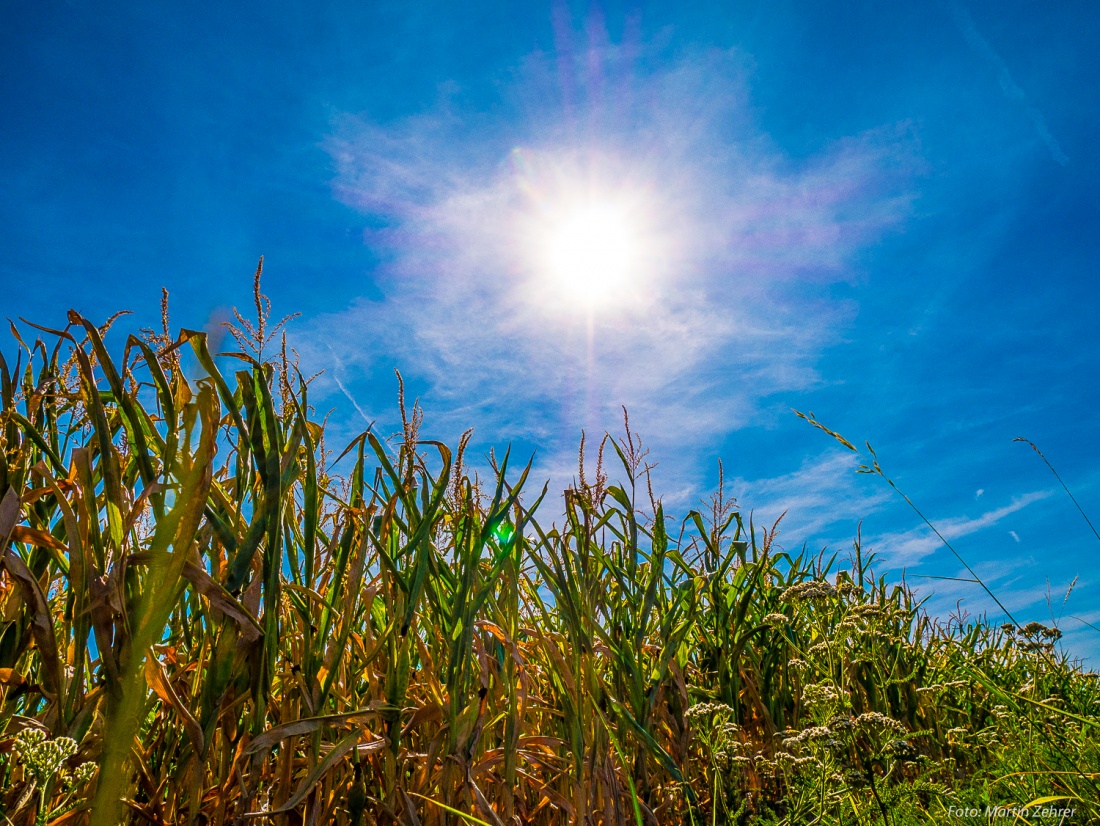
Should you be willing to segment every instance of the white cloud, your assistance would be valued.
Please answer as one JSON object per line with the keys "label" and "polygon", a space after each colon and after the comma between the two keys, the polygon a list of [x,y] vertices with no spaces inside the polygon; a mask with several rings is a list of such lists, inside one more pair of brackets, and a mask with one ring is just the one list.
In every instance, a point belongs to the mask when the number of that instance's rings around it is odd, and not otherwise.
{"label": "white cloud", "polygon": [[838,448],[805,460],[798,470],[777,477],[754,480],[737,479],[731,488],[739,500],[751,505],[760,522],[770,526],[781,514],[786,513],[781,524],[783,534],[799,545],[804,542],[815,541],[836,549],[841,544],[847,545],[854,539],[859,521],[877,512],[890,500],[890,493],[867,477],[854,473],[861,462],[856,454]]}
{"label": "white cloud", "polygon": [[[626,404],[634,426],[655,448],[663,490],[691,491],[698,481],[699,461],[716,439],[753,421],[763,398],[820,384],[815,360],[853,318],[854,306],[827,298],[824,284],[852,278],[855,256],[900,223],[909,211],[905,184],[915,160],[904,130],[890,128],[841,140],[811,159],[795,162],[753,125],[744,60],[736,53],[714,51],[680,57],[651,72],[638,69],[652,54],[633,59],[613,46],[585,55],[570,82],[572,103],[564,108],[558,80],[536,54],[504,86],[502,96],[514,119],[464,112],[447,98],[432,111],[384,125],[362,116],[339,116],[328,144],[335,167],[334,193],[383,227],[366,231],[367,242],[388,257],[374,278],[382,300],[350,296],[348,305],[307,323],[300,348],[311,369],[333,365],[329,342],[341,350],[340,391],[348,395],[356,377],[393,364],[425,385],[431,423],[450,432],[474,425],[497,444],[524,437],[544,446],[540,469],[569,467],[582,426],[592,435],[617,428]],[[643,202],[655,252],[648,273],[614,308],[586,318],[538,286],[526,233],[549,201],[590,182]],[[321,379],[315,392],[337,391]]]}
{"label": "white cloud", "polygon": [[[941,549],[948,553],[940,539],[924,525],[907,531],[883,534],[868,542],[890,568],[914,567]],[[1037,491],[1015,497],[1009,504],[983,513],[976,517],[963,516],[931,520],[943,537],[952,542],[999,523],[1007,517],[1050,495],[1050,491]],[[990,574],[1003,575],[1006,570],[1004,559],[991,563]]]}

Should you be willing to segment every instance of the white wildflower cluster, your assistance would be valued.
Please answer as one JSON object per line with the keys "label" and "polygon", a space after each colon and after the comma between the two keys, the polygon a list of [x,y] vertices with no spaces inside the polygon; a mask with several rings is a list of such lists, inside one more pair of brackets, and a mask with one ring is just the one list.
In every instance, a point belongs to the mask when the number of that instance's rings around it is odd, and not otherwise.
{"label": "white wildflower cluster", "polygon": [[965,688],[969,683],[963,679],[940,684],[939,683],[920,687],[916,689],[918,694],[922,694],[938,692],[959,688]]}
{"label": "white wildflower cluster", "polygon": [[964,727],[956,727],[948,730],[946,733],[948,743],[952,745],[964,745],[970,733],[968,729]]}
{"label": "white wildflower cluster", "polygon": [[856,632],[860,632],[864,630],[864,625],[858,617],[846,616],[836,627],[837,632],[844,632],[849,631]]}
{"label": "white wildflower cluster", "polygon": [[733,715],[733,709],[726,704],[714,702],[698,703],[688,708],[684,713],[685,718],[693,721],[702,718],[706,718],[718,713],[729,714]]}
{"label": "white wildflower cluster", "polygon": [[916,762],[920,757],[918,749],[910,742],[905,739],[894,739],[887,746],[887,751],[895,757],[900,762]]}
{"label": "white wildflower cluster", "polygon": [[48,741],[45,733],[39,729],[29,728],[24,730],[15,738],[14,745],[15,752],[32,782],[39,784],[43,783],[59,772],[66,761],[77,752],[77,743],[67,736]]}
{"label": "white wildflower cluster", "polygon": [[91,780],[96,771],[96,764],[92,762],[84,762],[73,771],[71,781],[71,787],[78,787]]}
{"label": "white wildflower cluster", "polygon": [[751,762],[756,773],[761,776],[772,777],[776,777],[782,767],[781,765],[790,755],[784,758],[782,752],[777,753],[770,758],[762,751],[757,753],[751,758]]}
{"label": "white wildflower cluster", "polygon": [[836,715],[827,721],[827,725],[836,732],[841,733],[849,733],[855,730],[855,718],[849,715]]}
{"label": "white wildflower cluster", "polygon": [[72,773],[63,766],[79,749],[76,741],[68,737],[61,737],[50,740],[43,731],[33,728],[27,728],[20,732],[14,740],[14,750],[30,782],[35,785],[42,785],[55,776],[60,779],[65,787],[69,788],[81,785],[91,779],[95,772],[95,764],[90,762],[83,763]]}
{"label": "white wildflower cluster", "polygon": [[816,655],[828,653],[830,645],[828,641],[823,641],[813,645],[808,649],[808,653]]}
{"label": "white wildflower cluster", "polygon": [[[1065,719],[1059,715],[1053,714],[1049,714],[1044,717],[1045,723],[1049,726],[1061,726],[1065,727]],[[1056,706],[1064,702],[1063,698],[1055,696],[1050,696],[1038,701],[1045,706]]]}
{"label": "white wildflower cluster", "polygon": [[849,631],[856,632],[866,635],[876,635],[886,640],[892,640],[891,636],[887,630],[880,630],[882,625],[890,620],[891,614],[874,604],[857,604],[850,607],[849,611],[836,627],[838,632]]}
{"label": "white wildflower cluster", "polygon": [[[774,777],[780,771],[794,774],[805,768],[821,769],[824,764],[819,757],[812,755],[799,756],[788,751],[780,750],[774,753],[769,760],[761,750],[748,759],[759,774]],[[793,740],[787,740],[784,745],[789,741],[794,746]],[[788,734],[794,733],[788,730]]]}
{"label": "white wildflower cluster", "polygon": [[763,625],[776,627],[786,625],[789,619],[783,614],[775,612],[772,612],[765,615],[762,620]]}
{"label": "white wildflower cluster", "polygon": [[810,670],[811,666],[806,662],[799,658],[793,658],[788,661],[788,667],[795,672],[802,674]]}
{"label": "white wildflower cluster", "polygon": [[801,601],[824,601],[836,595],[836,588],[825,580],[809,580],[790,586],[781,593],[779,598],[781,602],[790,603]]}
{"label": "white wildflower cluster", "polygon": [[728,739],[732,738],[741,731],[741,727],[731,721],[727,721],[718,727],[717,731],[724,737]]}
{"label": "white wildflower cluster", "polygon": [[1021,650],[1031,653],[1048,653],[1054,651],[1054,643],[1062,637],[1062,632],[1056,627],[1049,627],[1037,622],[1031,622],[1019,628],[1010,624],[1001,625],[1001,630],[1010,637],[1017,641]]}
{"label": "white wildflower cluster", "polygon": [[746,745],[739,741],[727,738],[722,742],[717,750],[713,754],[715,763],[721,766],[727,767],[732,763],[738,764],[748,762],[742,753]]}
{"label": "white wildflower cluster", "polygon": [[812,708],[833,706],[847,699],[847,694],[830,683],[811,683],[804,687],[802,695],[803,701],[807,707]]}
{"label": "white wildflower cluster", "polygon": [[767,776],[774,776],[776,769],[776,763],[758,754],[753,758],[752,762],[755,769],[759,774]]}
{"label": "white wildflower cluster", "polygon": [[774,764],[778,767],[790,771],[796,771],[802,768],[808,767],[821,768],[823,764],[821,760],[813,756],[808,756],[798,757],[790,753],[781,751],[774,755]]}
{"label": "white wildflower cluster", "polygon": [[904,735],[907,731],[903,723],[895,719],[882,714],[878,712],[865,712],[854,719],[854,725],[857,730],[874,730],[891,731]]}
{"label": "white wildflower cluster", "polygon": [[1004,744],[1002,734],[998,726],[1011,720],[1013,716],[1008,707],[1002,704],[997,704],[990,711],[991,723],[984,728],[974,734],[973,739],[978,746],[985,748],[995,748]]}
{"label": "white wildflower cluster", "polygon": [[1002,745],[1003,742],[1000,734],[993,726],[982,730],[976,734],[975,739],[978,745],[985,748],[992,748]]}
{"label": "white wildflower cluster", "polygon": [[863,596],[863,589],[859,587],[848,578],[840,578],[838,574],[838,580],[836,584],[836,590],[838,594],[843,595],[851,593],[855,593],[859,596]]}
{"label": "white wildflower cluster", "polygon": [[698,727],[699,721],[711,720],[711,728],[700,731],[701,738],[710,752],[715,763],[726,768],[732,763],[737,764],[748,762],[743,753],[745,746],[738,736],[742,728],[730,719],[735,713],[729,705],[713,702],[696,704],[685,711],[685,718]]}
{"label": "white wildflower cluster", "polygon": [[799,732],[791,734],[783,740],[783,747],[788,747],[805,743],[825,740],[831,737],[833,733],[831,729],[825,726],[813,726]]}
{"label": "white wildflower cluster", "polygon": [[1021,628],[1019,632],[1023,637],[1031,639],[1043,638],[1055,641],[1062,637],[1062,632],[1057,627],[1048,627],[1036,622],[1031,622]]}
{"label": "white wildflower cluster", "polygon": [[850,607],[849,615],[866,619],[885,618],[889,616],[887,612],[878,606],[873,604],[860,604]]}
{"label": "white wildflower cluster", "polygon": [[838,629],[854,629],[863,628],[874,623],[887,620],[889,616],[885,611],[875,605],[867,604],[858,604],[851,607],[846,615],[838,625]]}
{"label": "white wildflower cluster", "polygon": [[1054,643],[1041,640],[1030,640],[1021,644],[1021,649],[1027,652],[1034,653],[1048,653],[1054,650]]}

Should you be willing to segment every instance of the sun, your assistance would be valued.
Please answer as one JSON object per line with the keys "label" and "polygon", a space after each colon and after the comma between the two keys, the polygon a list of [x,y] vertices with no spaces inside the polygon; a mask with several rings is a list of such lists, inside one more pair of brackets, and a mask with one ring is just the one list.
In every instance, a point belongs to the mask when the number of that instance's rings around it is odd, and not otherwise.
{"label": "sun", "polygon": [[609,323],[652,310],[669,287],[678,247],[676,209],[668,197],[666,182],[646,167],[626,156],[592,149],[583,151],[540,151],[517,148],[509,155],[516,197],[513,212],[504,216],[510,231],[503,240],[515,275],[514,296],[524,304],[560,321],[584,316],[592,323],[597,317]]}
{"label": "sun", "polygon": [[593,203],[576,207],[548,230],[545,253],[550,274],[560,287],[579,298],[599,299],[607,297],[623,284],[629,273],[636,246],[636,240],[624,210],[608,203]]}
{"label": "sun", "polygon": [[556,220],[549,222],[545,229],[542,253],[544,269],[554,288],[570,301],[589,308],[612,302],[630,287],[631,280],[639,263],[640,235],[628,209],[612,201],[597,200],[572,205],[560,212]]}

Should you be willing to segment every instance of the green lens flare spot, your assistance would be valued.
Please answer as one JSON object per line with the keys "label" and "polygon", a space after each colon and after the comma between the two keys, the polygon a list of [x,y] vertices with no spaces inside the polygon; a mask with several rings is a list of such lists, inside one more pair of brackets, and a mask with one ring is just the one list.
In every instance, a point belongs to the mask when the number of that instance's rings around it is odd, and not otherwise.
{"label": "green lens flare spot", "polygon": [[496,527],[493,535],[499,543],[506,544],[511,541],[514,534],[514,530],[513,526],[503,523],[502,523]]}

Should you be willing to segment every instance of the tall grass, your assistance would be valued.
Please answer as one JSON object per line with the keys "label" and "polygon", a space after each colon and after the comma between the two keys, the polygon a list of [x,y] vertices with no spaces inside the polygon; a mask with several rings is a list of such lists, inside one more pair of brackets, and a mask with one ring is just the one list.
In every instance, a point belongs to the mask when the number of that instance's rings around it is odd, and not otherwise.
{"label": "tall grass", "polygon": [[484,481],[466,467],[467,435],[455,448],[420,437],[422,412],[400,400],[403,432],[394,440],[363,432],[334,460],[284,337],[278,349],[257,276],[255,324],[238,317],[235,371],[222,370],[202,332],[162,330],[129,337],[115,356],[104,343],[109,331],[72,312],[64,330],[13,328],[14,356],[0,359],[0,542],[0,810],[10,824],[224,823],[447,824],[970,823],[957,810],[998,806],[1069,810],[1028,822],[1093,822],[1100,818],[1100,684],[1057,649],[1058,629],[932,619],[907,588],[876,577],[857,540],[850,562],[782,552],[718,490],[706,507],[673,520],[650,488],[646,453],[626,419],[624,436],[601,442],[595,478],[587,477],[583,441],[576,484],[561,497],[539,488],[505,455]]}

